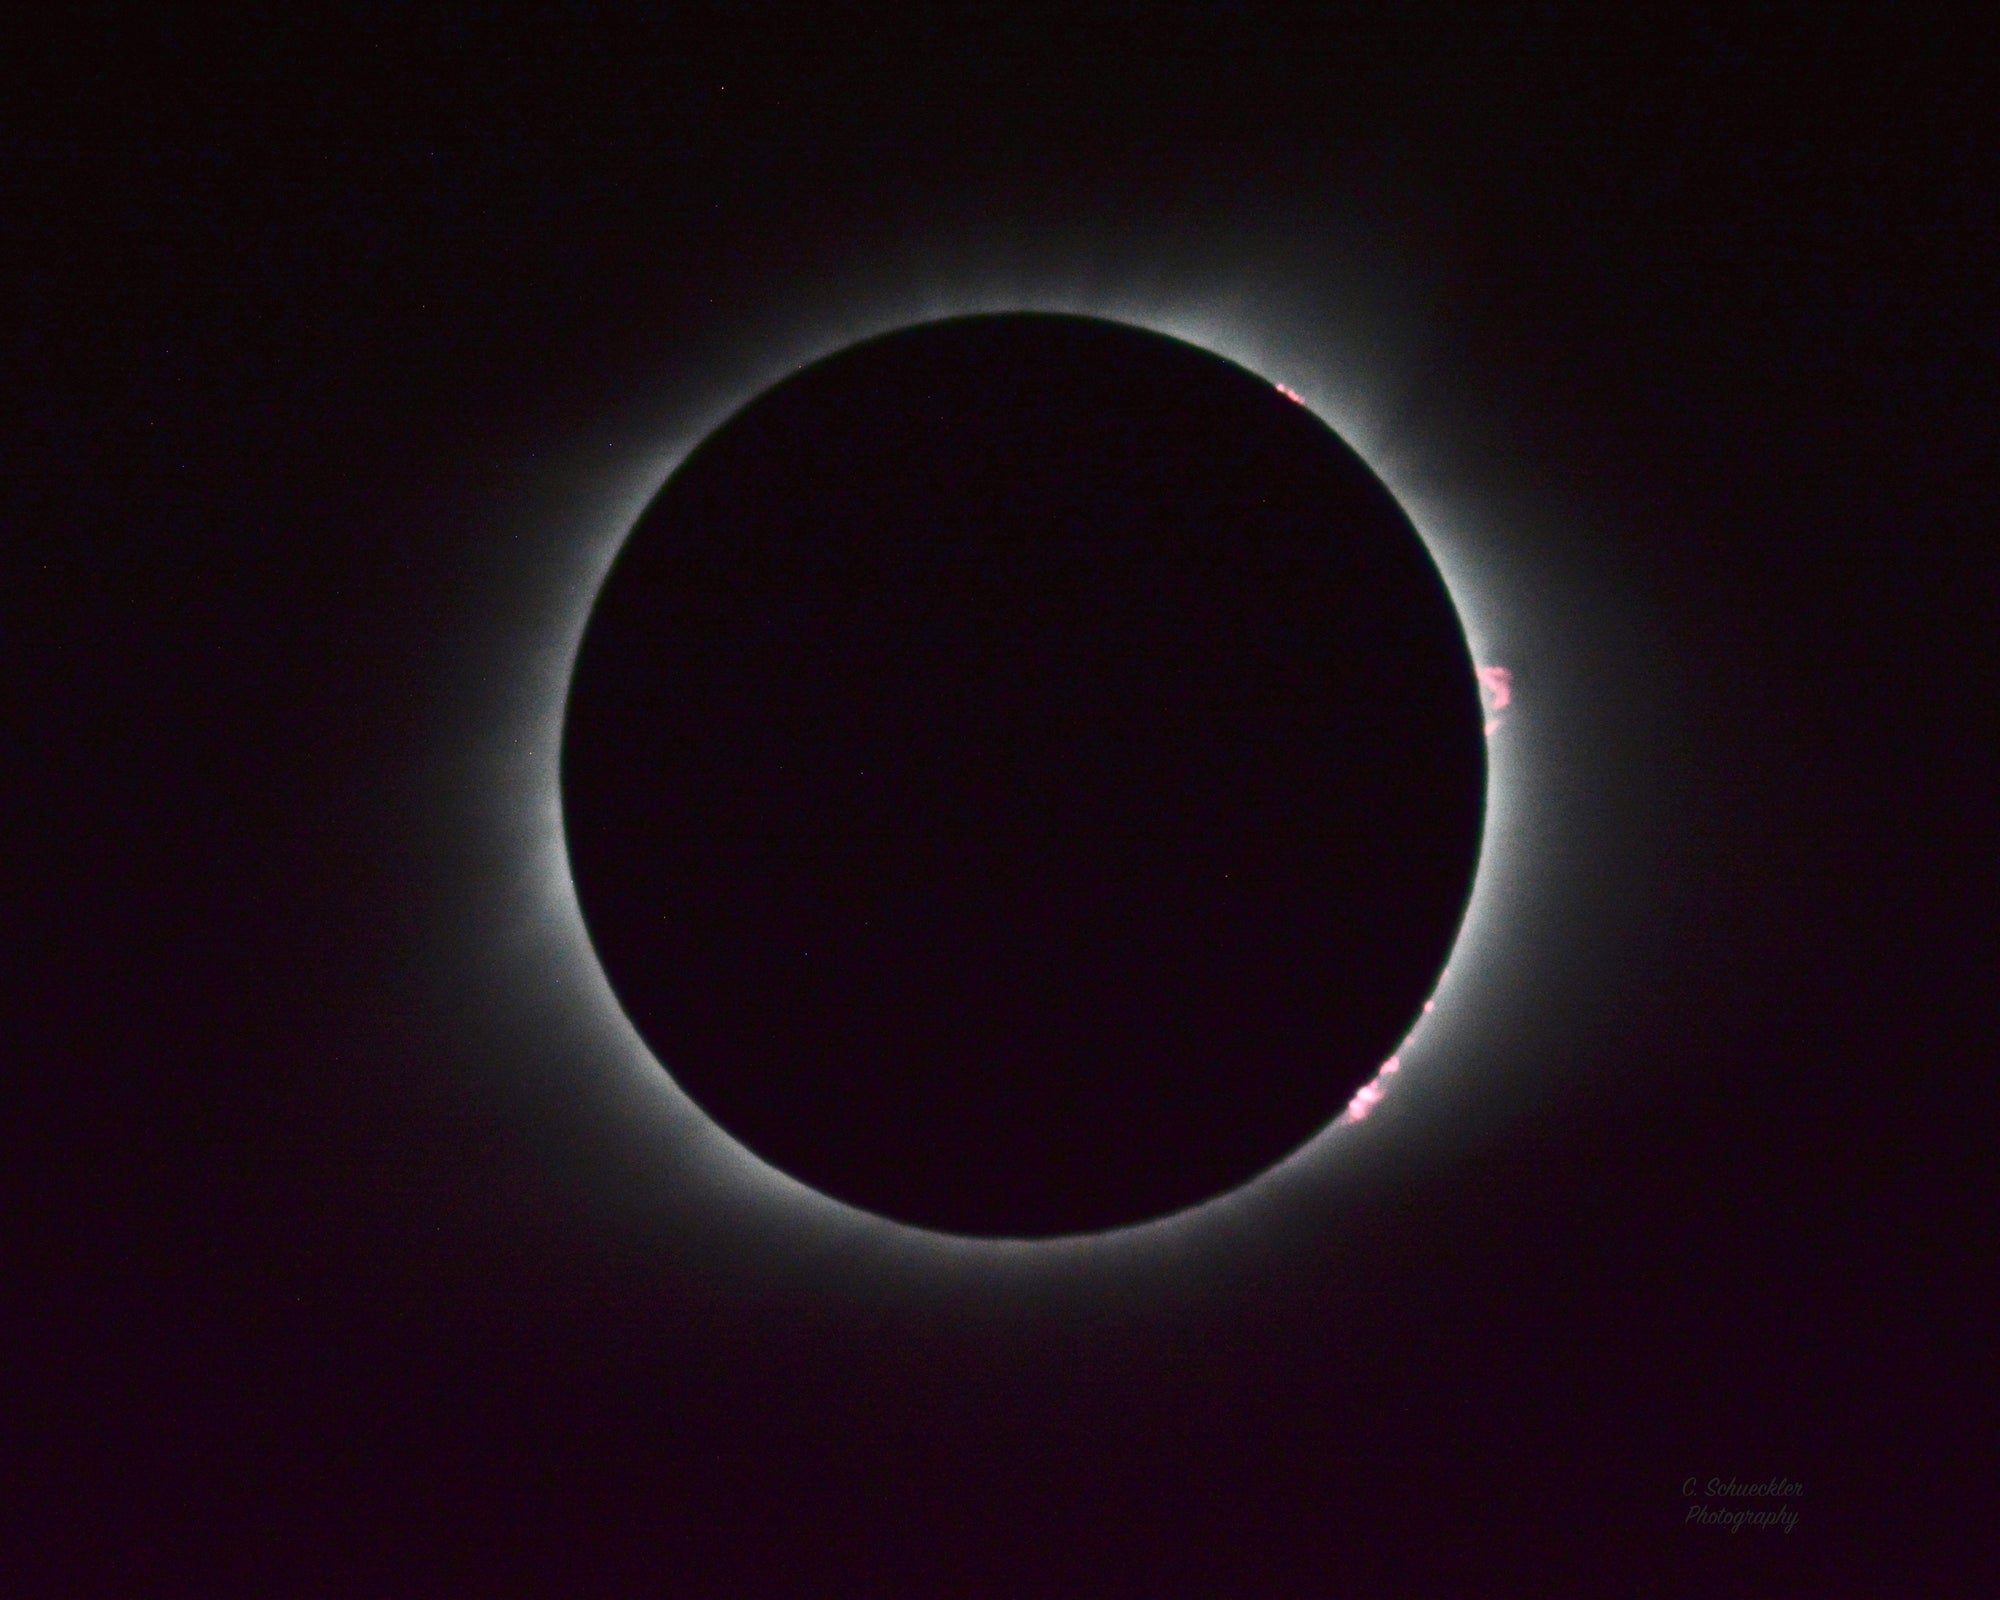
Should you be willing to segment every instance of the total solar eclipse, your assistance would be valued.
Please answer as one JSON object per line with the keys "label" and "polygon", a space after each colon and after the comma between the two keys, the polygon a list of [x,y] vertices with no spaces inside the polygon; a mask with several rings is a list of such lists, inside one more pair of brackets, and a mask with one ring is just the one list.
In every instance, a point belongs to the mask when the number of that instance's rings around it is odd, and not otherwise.
{"label": "total solar eclipse", "polygon": [[778,1169],[861,1210],[947,1233],[1019,1239],[1096,1232],[1175,1213],[1252,1180],[1335,1119],[1413,1028],[1450,954],[1476,878],[1487,784],[1480,690],[1459,616],[1426,547],[1394,498],[1338,434],[1271,384],[1220,356],[1160,334],[1089,317],[1024,313],[954,318],[878,336],[816,361],[750,401],[691,451],[634,525],[600,589],[571,674],[561,748],[561,808],[570,869],[593,947],[625,1013],[669,1074],[720,1127]]}

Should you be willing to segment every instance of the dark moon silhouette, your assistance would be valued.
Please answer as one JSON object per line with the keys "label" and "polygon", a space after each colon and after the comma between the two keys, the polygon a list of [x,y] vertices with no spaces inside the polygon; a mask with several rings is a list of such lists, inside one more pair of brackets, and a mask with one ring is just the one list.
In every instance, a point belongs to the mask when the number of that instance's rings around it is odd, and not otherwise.
{"label": "dark moon silhouette", "polygon": [[807,367],[747,405],[690,454],[637,523],[597,598],[571,682],[562,753],[564,823],[574,879],[595,948],[628,1016],[677,1083],[743,1145],[816,1189],[874,1213],[950,1233],[1021,1238],[1093,1231],[1163,1216],[1236,1187],[1292,1152],[1334,1118],[1408,1033],[1450,953],[1476,874],[1486,755],[1474,667],[1446,587],[1407,517],[1360,459],[1309,411],[1229,361],[1163,336],[1089,318],[1006,315],[955,319],[874,338]]}

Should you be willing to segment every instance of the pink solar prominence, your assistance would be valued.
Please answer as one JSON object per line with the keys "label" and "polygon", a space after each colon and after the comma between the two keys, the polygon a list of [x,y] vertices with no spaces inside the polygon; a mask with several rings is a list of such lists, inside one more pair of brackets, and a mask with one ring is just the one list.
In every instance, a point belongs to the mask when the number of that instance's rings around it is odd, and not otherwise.
{"label": "pink solar prominence", "polygon": [[1477,676],[1488,715],[1485,724],[1485,732],[1490,737],[1505,719],[1499,715],[1510,705],[1512,698],[1512,675],[1509,669],[1497,665],[1477,668]]}
{"label": "pink solar prominence", "polygon": [[[1509,669],[1497,665],[1476,668],[1483,703],[1486,709],[1485,734],[1490,738],[1506,719],[1502,714],[1510,705],[1513,697],[1512,675]],[[1400,1053],[1390,1056],[1372,1080],[1357,1091],[1339,1121],[1351,1123],[1363,1121],[1383,1098],[1388,1080],[1401,1070]],[[1414,1041],[1424,1022],[1434,1011],[1434,1001],[1426,1000],[1417,1023],[1404,1043],[1405,1048]]]}

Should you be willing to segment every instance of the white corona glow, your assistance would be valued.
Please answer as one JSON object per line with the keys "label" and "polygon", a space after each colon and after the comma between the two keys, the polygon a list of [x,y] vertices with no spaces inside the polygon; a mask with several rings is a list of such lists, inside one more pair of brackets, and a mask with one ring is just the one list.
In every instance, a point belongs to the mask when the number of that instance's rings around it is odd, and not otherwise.
{"label": "white corona glow", "polygon": [[[1029,1240],[984,1239],[944,1234],[883,1218],[830,1198],[765,1162],[722,1130],[681,1089],[626,1018],[595,954],[570,873],[562,818],[559,753],[570,671],[602,581],[640,515],[695,444],[744,405],[805,365],[880,333],[956,316],[1001,312],[1067,313],[1126,323],[1211,351],[1254,373],[1321,418],[1370,465],[1414,523],[1447,585],[1476,662],[1498,620],[1486,612],[1475,541],[1458,536],[1456,509],[1435,495],[1420,452],[1366,404],[1359,366],[1343,362],[1320,324],[1287,329],[1279,316],[1182,297],[1025,288],[1017,284],[987,289],[934,290],[821,320],[815,328],[777,341],[765,361],[701,405],[684,405],[668,438],[599,503],[563,549],[562,570],[545,573],[550,597],[514,724],[494,730],[507,747],[485,770],[499,778],[496,823],[529,865],[508,955],[508,986],[575,1010],[567,1048],[582,1033],[614,1066],[633,1114],[661,1118],[672,1131],[679,1187],[708,1190],[702,1203],[772,1227],[805,1229],[818,1248],[894,1262],[919,1273],[984,1264],[1040,1271],[1186,1253],[1242,1234],[1336,1159],[1348,1142],[1393,1137],[1391,1123],[1357,1127],[1380,1102],[1385,1077],[1397,1076],[1399,1101],[1419,1099],[1425,1076],[1448,1063],[1482,992],[1501,978],[1499,923],[1518,885],[1517,739],[1496,741],[1490,748],[1486,813],[1476,880],[1448,968],[1409,1038],[1350,1106],[1297,1151],[1237,1189],[1170,1216],[1096,1234]],[[1487,667],[1480,677],[1491,715],[1511,699],[1511,676]]]}

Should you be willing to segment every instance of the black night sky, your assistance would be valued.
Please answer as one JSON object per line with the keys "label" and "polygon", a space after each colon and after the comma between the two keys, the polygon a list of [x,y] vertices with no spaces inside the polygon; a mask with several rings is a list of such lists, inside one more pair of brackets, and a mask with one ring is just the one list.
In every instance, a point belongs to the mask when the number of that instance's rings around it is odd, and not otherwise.
{"label": "black night sky", "polygon": [[[1263,1595],[1973,1593],[1996,1569],[1991,1341],[1996,699],[1996,230],[1989,33],[1819,9],[1681,8],[1673,18],[1155,8],[888,12],[582,7],[538,16],[49,20],[19,28],[0,102],[0,229],[8,307],[0,459],[11,860],[0,1078],[6,1133],[3,1591],[54,1594]],[[619,532],[677,451],[800,361],[911,321],[992,309],[1081,310],[1179,334],[1300,391],[1408,503],[1515,696],[1490,744],[1507,834],[1462,975],[1381,1106],[1295,1172],[1186,1228],[1070,1246],[955,1247],[868,1221],[750,1172],[624,1044],[549,873],[557,705],[578,621]]]}

